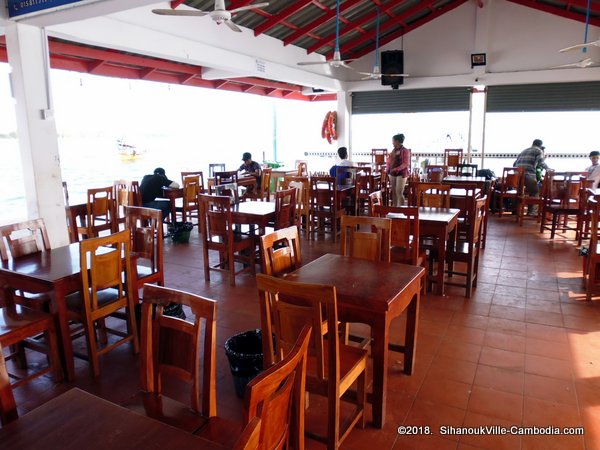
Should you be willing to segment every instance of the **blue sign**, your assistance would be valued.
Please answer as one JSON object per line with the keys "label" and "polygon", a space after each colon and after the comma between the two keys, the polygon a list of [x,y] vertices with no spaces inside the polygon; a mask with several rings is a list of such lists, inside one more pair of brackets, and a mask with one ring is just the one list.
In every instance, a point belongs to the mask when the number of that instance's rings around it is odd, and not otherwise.
{"label": "blue sign", "polygon": [[9,17],[15,17],[35,12],[53,8],[68,4],[80,2],[84,0],[7,0],[7,2],[9,13]]}

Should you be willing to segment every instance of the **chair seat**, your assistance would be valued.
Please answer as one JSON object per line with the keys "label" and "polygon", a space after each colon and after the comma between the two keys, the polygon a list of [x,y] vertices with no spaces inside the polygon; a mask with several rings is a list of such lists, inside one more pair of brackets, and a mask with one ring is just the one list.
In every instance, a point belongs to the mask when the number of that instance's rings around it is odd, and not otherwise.
{"label": "chair seat", "polygon": [[[340,345],[339,351],[340,369],[340,392],[345,392],[356,379],[356,373],[363,371],[366,366],[368,354],[367,350],[357,347],[344,345]],[[307,359],[307,390],[321,391],[321,395],[327,395],[326,388],[327,382],[320,383],[312,374],[317,373],[317,361],[315,357],[309,356]],[[328,348],[324,347],[324,361],[325,365],[324,372],[328,373]]]}
{"label": "chair seat", "polygon": [[49,312],[49,308],[50,296],[46,293],[34,293],[19,291],[15,293],[14,299],[15,303],[29,308],[42,311]]}
{"label": "chair seat", "polygon": [[37,329],[41,332],[47,329],[47,323],[53,321],[53,316],[43,312],[23,307],[19,305],[15,305],[15,313],[9,313],[8,308],[0,308],[0,340],[4,346],[7,346],[23,340],[24,336],[30,335],[31,333],[35,334]]}
{"label": "chair seat", "polygon": [[[105,306],[109,304],[118,300],[118,291],[115,289],[110,288],[98,291],[98,306]],[[77,312],[81,312],[82,310],[84,300],[80,292],[76,292],[66,296],[67,309],[71,311]]]}
{"label": "chair seat", "polygon": [[[120,405],[126,408],[137,413],[151,418],[188,432],[193,433],[205,426],[209,422],[207,418],[194,411],[187,405],[165,396],[152,393],[142,392],[138,393]],[[235,436],[240,433],[236,433]]]}

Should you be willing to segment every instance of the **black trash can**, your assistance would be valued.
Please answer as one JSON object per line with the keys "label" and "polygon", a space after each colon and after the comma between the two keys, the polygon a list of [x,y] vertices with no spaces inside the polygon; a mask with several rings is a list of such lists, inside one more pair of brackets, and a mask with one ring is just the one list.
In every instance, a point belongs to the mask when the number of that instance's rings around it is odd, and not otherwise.
{"label": "black trash can", "polygon": [[236,395],[240,398],[244,397],[245,390],[247,383],[255,377],[262,371],[263,359],[261,329],[256,329],[240,333],[230,337],[225,343],[225,351],[230,364]]}

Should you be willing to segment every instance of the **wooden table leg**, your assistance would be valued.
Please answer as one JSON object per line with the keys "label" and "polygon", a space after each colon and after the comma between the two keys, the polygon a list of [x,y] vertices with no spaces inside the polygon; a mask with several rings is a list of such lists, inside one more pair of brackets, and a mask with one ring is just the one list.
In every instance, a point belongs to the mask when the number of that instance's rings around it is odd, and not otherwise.
{"label": "wooden table leg", "polygon": [[61,285],[57,283],[53,292],[50,292],[51,300],[51,308],[56,317],[56,325],[59,345],[60,355],[62,366],[65,372],[66,381],[74,381],[75,377],[73,350],[68,318],[67,317],[67,310],[65,297],[66,293]]}
{"label": "wooden table leg", "polygon": [[373,359],[372,407],[373,421],[374,428],[382,428],[385,422],[386,410],[387,376],[388,368],[389,321],[387,313],[385,316],[377,317],[372,326],[373,339],[371,349],[371,355]]}
{"label": "wooden table leg", "polygon": [[444,231],[436,236],[438,244],[438,253],[437,272],[435,278],[435,293],[438,295],[444,295],[445,257],[446,259],[446,239],[447,233],[445,229]]}
{"label": "wooden table leg", "polygon": [[[415,360],[417,339],[420,296],[420,289],[417,289],[407,309],[407,316],[405,336],[404,357],[404,373],[408,375],[412,375]],[[420,286],[421,282],[419,281],[418,285]]]}

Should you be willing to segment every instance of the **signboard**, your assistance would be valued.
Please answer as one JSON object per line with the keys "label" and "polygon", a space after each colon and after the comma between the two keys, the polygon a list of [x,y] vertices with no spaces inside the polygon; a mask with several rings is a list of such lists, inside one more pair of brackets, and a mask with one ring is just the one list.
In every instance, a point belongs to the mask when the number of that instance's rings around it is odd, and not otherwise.
{"label": "signboard", "polygon": [[86,0],[7,0],[7,4],[10,18],[41,11],[69,4],[78,3]]}

